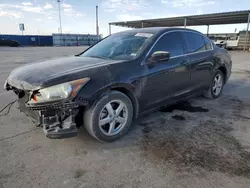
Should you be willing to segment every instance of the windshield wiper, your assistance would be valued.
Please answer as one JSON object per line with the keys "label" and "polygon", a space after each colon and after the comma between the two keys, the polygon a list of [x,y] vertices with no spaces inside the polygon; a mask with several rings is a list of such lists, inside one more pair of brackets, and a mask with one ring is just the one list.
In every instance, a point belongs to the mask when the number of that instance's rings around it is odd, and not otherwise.
{"label": "windshield wiper", "polygon": [[109,59],[109,58],[101,56],[87,56],[89,57],[96,58],[105,59]]}

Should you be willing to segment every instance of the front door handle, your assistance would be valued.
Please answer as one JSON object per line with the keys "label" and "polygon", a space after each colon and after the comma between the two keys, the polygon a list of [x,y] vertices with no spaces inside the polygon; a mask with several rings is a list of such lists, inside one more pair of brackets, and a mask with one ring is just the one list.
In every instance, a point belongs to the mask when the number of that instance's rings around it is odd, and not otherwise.
{"label": "front door handle", "polygon": [[167,75],[171,72],[169,71],[167,71],[163,74]]}

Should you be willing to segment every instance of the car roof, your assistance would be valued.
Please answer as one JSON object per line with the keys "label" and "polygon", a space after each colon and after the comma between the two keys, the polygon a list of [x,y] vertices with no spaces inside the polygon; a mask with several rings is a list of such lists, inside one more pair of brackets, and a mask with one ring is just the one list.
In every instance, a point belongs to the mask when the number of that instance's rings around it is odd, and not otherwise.
{"label": "car roof", "polygon": [[145,32],[146,33],[159,34],[164,33],[168,31],[174,30],[183,31],[190,31],[202,34],[198,31],[190,29],[183,28],[171,27],[150,27],[146,28],[139,28],[123,31],[118,33],[128,33],[132,32],[133,33],[137,33],[135,32],[141,33]]}

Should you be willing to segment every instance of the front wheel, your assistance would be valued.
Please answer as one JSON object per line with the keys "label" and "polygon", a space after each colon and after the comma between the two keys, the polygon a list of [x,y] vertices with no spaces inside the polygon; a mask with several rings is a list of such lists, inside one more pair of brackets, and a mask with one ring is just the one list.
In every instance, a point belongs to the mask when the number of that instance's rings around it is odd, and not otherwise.
{"label": "front wheel", "polygon": [[209,89],[206,93],[205,96],[209,98],[215,99],[217,98],[221,95],[224,85],[224,74],[219,70],[217,70],[214,75],[213,80],[212,78],[212,82]]}
{"label": "front wheel", "polygon": [[120,92],[116,91],[111,91],[110,93],[104,96],[95,104],[91,107],[86,110],[84,114],[84,124],[85,128],[89,133],[91,135],[100,141],[109,142],[115,141],[127,133],[132,122],[133,116],[133,107],[130,99],[124,94]]}

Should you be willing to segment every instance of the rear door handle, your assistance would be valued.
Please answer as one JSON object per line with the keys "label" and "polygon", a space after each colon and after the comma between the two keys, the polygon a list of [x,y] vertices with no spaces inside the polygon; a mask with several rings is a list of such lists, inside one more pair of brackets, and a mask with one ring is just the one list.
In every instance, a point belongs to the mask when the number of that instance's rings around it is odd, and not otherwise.
{"label": "rear door handle", "polygon": [[186,65],[190,62],[186,61],[183,61],[182,60],[181,65]]}

